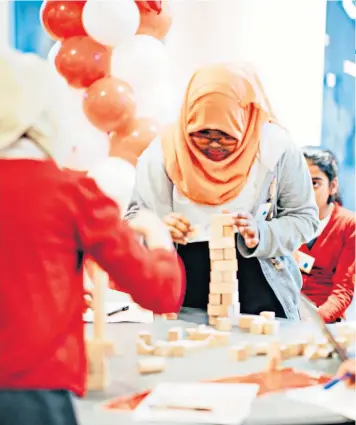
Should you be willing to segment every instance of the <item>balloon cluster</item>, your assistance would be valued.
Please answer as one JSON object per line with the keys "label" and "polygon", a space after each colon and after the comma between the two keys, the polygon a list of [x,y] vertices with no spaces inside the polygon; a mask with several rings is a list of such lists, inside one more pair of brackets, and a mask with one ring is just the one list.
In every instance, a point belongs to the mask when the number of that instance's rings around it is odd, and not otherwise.
{"label": "balloon cluster", "polygon": [[[81,107],[89,126],[99,133],[98,144],[105,136],[110,156],[120,157],[134,164],[141,153],[155,137],[158,131],[157,117],[151,115],[153,98],[151,90],[167,77],[168,62],[162,39],[168,34],[172,21],[168,8],[167,0],[160,1],[132,0],[45,0],[41,9],[41,21],[46,32],[56,41],[49,54],[49,58],[59,75],[65,79],[69,87],[75,90],[80,97]],[[79,143],[76,147],[77,154],[82,148]],[[88,137],[82,142],[88,144]]]}

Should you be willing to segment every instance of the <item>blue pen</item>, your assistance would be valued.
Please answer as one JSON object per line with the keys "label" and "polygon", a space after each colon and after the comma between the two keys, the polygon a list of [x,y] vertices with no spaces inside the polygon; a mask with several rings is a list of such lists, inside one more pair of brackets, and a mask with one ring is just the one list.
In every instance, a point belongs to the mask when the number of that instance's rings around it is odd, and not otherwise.
{"label": "blue pen", "polygon": [[350,373],[346,373],[345,375],[339,378],[335,378],[331,380],[327,383],[325,384],[324,389],[327,390],[333,387],[340,382],[344,381],[350,378],[353,378],[354,376],[354,375]]}

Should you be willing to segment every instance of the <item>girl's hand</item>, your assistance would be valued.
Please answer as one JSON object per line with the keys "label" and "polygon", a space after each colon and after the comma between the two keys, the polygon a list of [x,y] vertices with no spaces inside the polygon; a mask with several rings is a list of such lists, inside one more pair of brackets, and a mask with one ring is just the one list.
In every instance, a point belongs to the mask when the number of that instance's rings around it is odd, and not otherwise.
{"label": "girl's hand", "polygon": [[350,379],[349,377],[345,382],[347,386],[352,387],[356,389],[356,383],[355,379],[356,373],[356,358],[352,358],[342,363],[337,372],[337,378],[341,378],[345,376],[346,374],[350,375]]}
{"label": "girl's hand", "polygon": [[239,233],[244,239],[246,245],[248,249],[253,249],[257,247],[259,243],[259,231],[256,220],[254,218],[250,213],[237,213],[234,217],[234,223],[237,228]]}
{"label": "girl's hand", "polygon": [[194,230],[189,222],[182,214],[178,213],[171,213],[164,218],[164,222],[169,230],[173,242],[183,245],[187,244],[189,240],[189,234],[193,232]]}

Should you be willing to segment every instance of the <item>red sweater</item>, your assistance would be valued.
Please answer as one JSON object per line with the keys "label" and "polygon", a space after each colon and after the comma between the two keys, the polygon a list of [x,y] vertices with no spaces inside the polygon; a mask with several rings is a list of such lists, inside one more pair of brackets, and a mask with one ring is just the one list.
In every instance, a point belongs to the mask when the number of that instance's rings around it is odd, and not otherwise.
{"label": "red sweater", "polygon": [[59,170],[53,162],[32,160],[0,160],[0,348],[0,388],[23,389],[60,389],[72,391],[82,396],[84,392],[86,369],[83,320],[82,316],[84,304],[83,273],[83,256],[89,255],[143,307],[159,314],[178,311],[183,301],[184,291],[184,272],[175,253],[160,249],[149,251],[139,244],[134,234],[120,218],[118,206],[100,191],[93,180]]}
{"label": "red sweater", "polygon": [[325,321],[330,323],[343,316],[346,310],[352,302],[355,285],[355,213],[336,205],[327,225],[310,250],[305,244],[299,249],[303,252],[315,258],[314,266],[309,275],[303,273],[303,278],[304,282],[302,292],[306,295],[319,307],[319,311]]}

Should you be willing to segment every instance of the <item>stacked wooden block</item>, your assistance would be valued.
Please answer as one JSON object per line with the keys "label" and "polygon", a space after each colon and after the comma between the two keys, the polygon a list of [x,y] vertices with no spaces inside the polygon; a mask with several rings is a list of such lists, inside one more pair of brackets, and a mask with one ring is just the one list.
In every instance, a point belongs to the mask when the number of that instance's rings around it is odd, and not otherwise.
{"label": "stacked wooden block", "polygon": [[211,232],[209,244],[211,268],[209,302],[208,306],[209,324],[215,326],[220,318],[232,318],[239,314],[239,304],[237,274],[238,266],[237,262],[235,236],[233,221],[232,216],[228,214],[212,215],[211,228]]}

